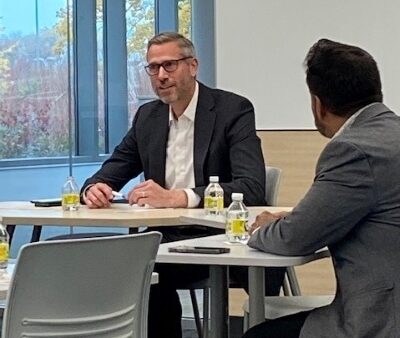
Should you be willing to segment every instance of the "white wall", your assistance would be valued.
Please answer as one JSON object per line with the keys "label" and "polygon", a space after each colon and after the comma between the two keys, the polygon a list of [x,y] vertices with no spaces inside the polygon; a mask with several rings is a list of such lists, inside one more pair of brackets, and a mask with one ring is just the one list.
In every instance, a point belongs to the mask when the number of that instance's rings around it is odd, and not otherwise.
{"label": "white wall", "polygon": [[381,72],[385,104],[400,113],[400,2],[396,0],[280,0],[215,0],[216,22],[216,85],[221,88],[237,92],[251,99],[256,109],[257,129],[307,129],[314,128],[302,64],[307,52],[314,42],[321,38],[327,38],[346,43],[358,45],[371,53],[377,62]]}

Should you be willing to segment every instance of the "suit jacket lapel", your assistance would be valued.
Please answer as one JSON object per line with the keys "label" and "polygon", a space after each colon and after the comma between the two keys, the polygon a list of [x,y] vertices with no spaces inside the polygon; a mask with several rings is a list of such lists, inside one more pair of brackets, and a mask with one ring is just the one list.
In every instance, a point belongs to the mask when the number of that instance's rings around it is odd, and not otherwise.
{"label": "suit jacket lapel", "polygon": [[207,87],[199,83],[199,94],[194,127],[194,170],[195,182],[196,186],[201,186],[206,185],[203,169],[205,160],[209,147],[215,124],[216,115],[214,109],[214,100]]}
{"label": "suit jacket lapel", "polygon": [[164,187],[165,185],[165,173],[166,151],[168,137],[169,127],[169,106],[165,104],[162,104],[161,108],[155,111],[152,117],[152,123],[153,127],[151,131],[152,136],[149,143],[148,147],[149,151],[149,169],[151,172],[150,177],[159,184]]}

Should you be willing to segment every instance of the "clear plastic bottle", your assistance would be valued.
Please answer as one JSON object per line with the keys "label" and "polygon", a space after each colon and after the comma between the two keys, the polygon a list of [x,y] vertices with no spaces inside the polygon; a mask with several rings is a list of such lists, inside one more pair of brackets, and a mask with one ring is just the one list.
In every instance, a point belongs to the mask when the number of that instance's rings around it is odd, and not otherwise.
{"label": "clear plastic bottle", "polygon": [[237,242],[244,243],[248,240],[249,236],[248,231],[248,219],[249,213],[247,208],[243,203],[243,193],[232,193],[232,202],[228,208],[226,212],[226,234],[229,242],[235,243]]}
{"label": "clear plastic bottle", "polygon": [[72,176],[69,176],[64,184],[62,188],[62,207],[64,211],[75,211],[79,209],[80,205],[79,187],[78,186],[75,180]]}
{"label": "clear plastic bottle", "polygon": [[222,188],[219,184],[219,176],[210,176],[209,180],[210,182],[206,188],[204,194],[204,208],[207,215],[222,215],[224,207],[224,192]]}
{"label": "clear plastic bottle", "polygon": [[7,271],[9,255],[9,236],[7,231],[4,225],[0,222],[0,279],[5,277],[7,275]]}

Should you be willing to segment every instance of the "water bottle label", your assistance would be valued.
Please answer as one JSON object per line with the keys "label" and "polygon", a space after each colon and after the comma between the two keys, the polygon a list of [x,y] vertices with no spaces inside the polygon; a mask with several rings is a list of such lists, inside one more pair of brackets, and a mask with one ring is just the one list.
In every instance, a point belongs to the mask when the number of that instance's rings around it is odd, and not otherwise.
{"label": "water bottle label", "polygon": [[235,234],[239,235],[244,234],[246,231],[246,224],[247,220],[241,219],[231,219],[233,220],[229,220],[230,224],[230,227],[232,234],[237,235]]}
{"label": "water bottle label", "polygon": [[7,243],[0,243],[0,261],[4,261],[8,260],[9,256],[9,244]]}
{"label": "water bottle label", "polygon": [[224,206],[224,202],[223,197],[219,197],[217,200],[217,209],[219,210],[223,210]]}
{"label": "water bottle label", "polygon": [[206,196],[204,201],[204,205],[206,209],[213,209],[222,210],[224,206],[223,197],[218,197]]}
{"label": "water bottle label", "polygon": [[79,204],[79,194],[64,194],[62,197],[62,204],[65,205],[74,205]]}

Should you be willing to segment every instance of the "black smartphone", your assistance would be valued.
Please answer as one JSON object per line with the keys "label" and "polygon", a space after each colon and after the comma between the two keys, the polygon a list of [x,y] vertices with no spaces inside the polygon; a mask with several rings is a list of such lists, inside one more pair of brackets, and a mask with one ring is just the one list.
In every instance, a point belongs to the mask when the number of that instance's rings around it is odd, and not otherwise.
{"label": "black smartphone", "polygon": [[51,198],[49,199],[45,199],[31,200],[31,203],[33,203],[35,207],[46,207],[61,206],[61,198]]}
{"label": "black smartphone", "polygon": [[168,248],[169,253],[170,252],[189,253],[214,254],[219,254],[228,253],[230,252],[230,248],[220,247],[212,247],[192,246],[175,246],[177,247],[172,247]]}
{"label": "black smartphone", "polygon": [[111,200],[111,203],[127,204],[130,202],[127,199],[123,198],[115,198]]}

